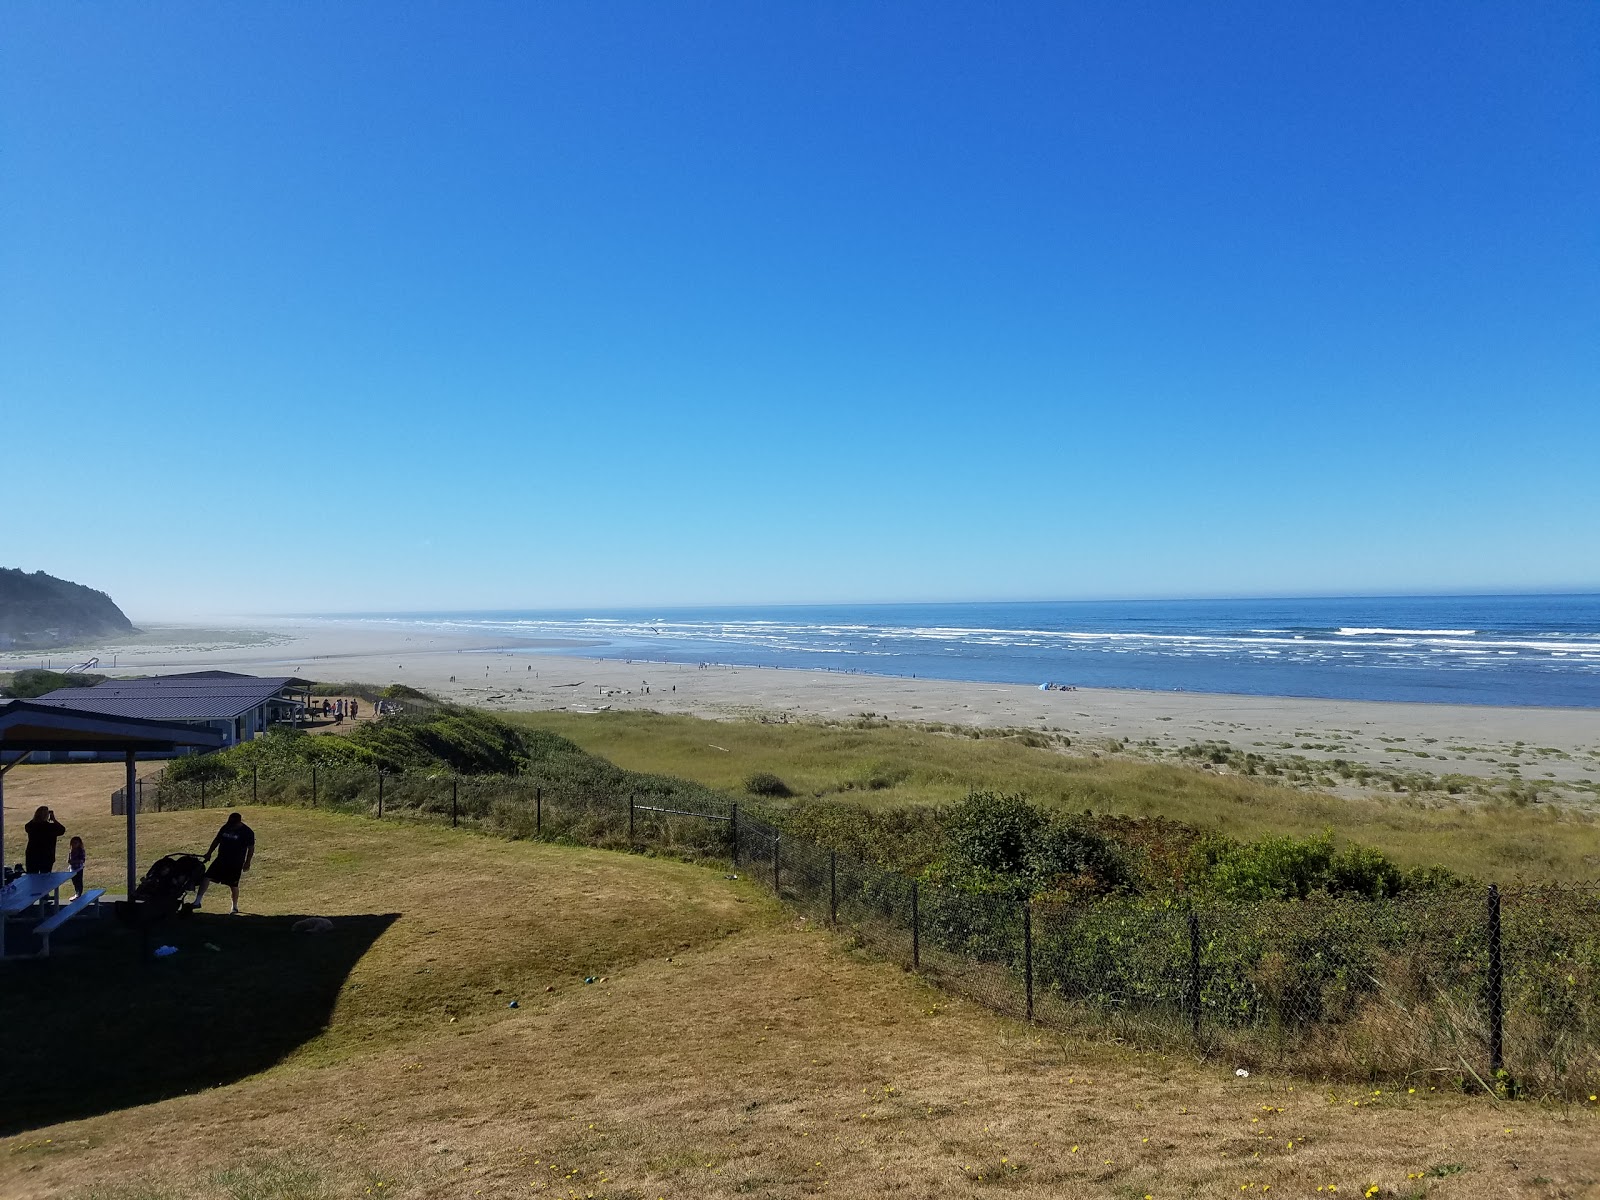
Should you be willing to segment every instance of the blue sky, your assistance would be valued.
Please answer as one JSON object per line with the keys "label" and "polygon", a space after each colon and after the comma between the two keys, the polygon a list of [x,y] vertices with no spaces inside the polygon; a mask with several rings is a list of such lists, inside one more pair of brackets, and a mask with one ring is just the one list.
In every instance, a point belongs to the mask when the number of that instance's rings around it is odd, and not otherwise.
{"label": "blue sky", "polygon": [[1600,564],[1600,6],[1586,3],[888,4],[65,4],[9,3],[0,19],[0,406],[4,430],[5,562],[105,587],[136,617],[278,611],[1595,588]]}

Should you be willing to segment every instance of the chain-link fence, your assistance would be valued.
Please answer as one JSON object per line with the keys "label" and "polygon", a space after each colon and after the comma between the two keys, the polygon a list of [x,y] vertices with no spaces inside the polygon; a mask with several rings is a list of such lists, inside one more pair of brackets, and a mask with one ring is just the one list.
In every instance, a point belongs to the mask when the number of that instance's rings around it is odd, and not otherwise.
{"label": "chain-link fence", "polygon": [[263,803],[315,806],[364,815],[479,826],[502,834],[723,861],[815,920],[827,922],[873,952],[921,971],[941,985],[1001,1012],[1059,1028],[1151,1047],[1192,1048],[1246,1067],[1269,1065],[1318,1077],[1433,1080],[1508,1094],[1585,1095],[1600,1088],[1600,886],[1449,887],[1382,900],[1326,896],[1245,902],[1116,896],[1069,904],[932,887],[785,832],[780,809],[680,793],[681,783],[663,778],[627,797],[565,778],[383,774],[371,768],[320,766],[179,782],[142,781],[136,799],[144,812]]}

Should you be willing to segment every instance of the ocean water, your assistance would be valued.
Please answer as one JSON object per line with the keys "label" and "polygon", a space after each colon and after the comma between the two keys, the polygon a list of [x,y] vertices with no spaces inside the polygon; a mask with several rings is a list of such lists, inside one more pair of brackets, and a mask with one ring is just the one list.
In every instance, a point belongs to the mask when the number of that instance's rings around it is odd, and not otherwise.
{"label": "ocean water", "polygon": [[1101,687],[1469,704],[1600,707],[1600,595],[1563,595],[813,606],[596,611],[367,614],[360,619],[445,631],[578,641],[583,647],[544,651],[618,659],[824,669],[902,676]]}

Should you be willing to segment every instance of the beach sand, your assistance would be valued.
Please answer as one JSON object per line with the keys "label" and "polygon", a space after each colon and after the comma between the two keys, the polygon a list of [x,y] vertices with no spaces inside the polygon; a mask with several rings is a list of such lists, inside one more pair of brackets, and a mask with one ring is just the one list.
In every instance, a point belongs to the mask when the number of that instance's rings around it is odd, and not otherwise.
{"label": "beach sand", "polygon": [[499,710],[654,711],[723,719],[852,719],[868,713],[888,720],[1059,731],[1104,750],[1112,739],[1151,744],[1149,754],[1169,753],[1191,743],[1226,741],[1236,749],[1276,757],[1337,758],[1390,772],[1425,772],[1544,783],[1560,788],[1555,798],[1593,804],[1600,781],[1600,710],[1400,703],[1099,689],[1043,692],[1034,686],[920,679],[808,670],[631,662],[582,657],[584,645],[425,632],[380,623],[260,621],[227,627],[145,625],[139,637],[47,655],[0,654],[0,672],[51,663],[56,669],[97,656],[97,671],[124,675],[222,669],[261,674],[286,673],[320,681],[401,682],[453,701]]}

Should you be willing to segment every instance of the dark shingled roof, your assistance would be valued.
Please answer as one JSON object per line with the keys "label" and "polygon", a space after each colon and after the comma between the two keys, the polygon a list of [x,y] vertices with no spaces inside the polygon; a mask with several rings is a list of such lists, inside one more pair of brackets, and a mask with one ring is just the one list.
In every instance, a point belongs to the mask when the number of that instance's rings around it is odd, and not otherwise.
{"label": "dark shingled roof", "polygon": [[216,731],[109,715],[31,701],[0,701],[0,760],[6,751],[62,750],[77,751],[127,750],[164,751],[186,746],[212,750],[220,745],[223,736]]}
{"label": "dark shingled roof", "polygon": [[188,721],[234,719],[262,703],[277,698],[286,687],[305,687],[309,682],[293,677],[260,677],[224,671],[207,671],[142,679],[109,679],[91,688],[63,688],[36,699],[35,703],[115,716],[154,720]]}

